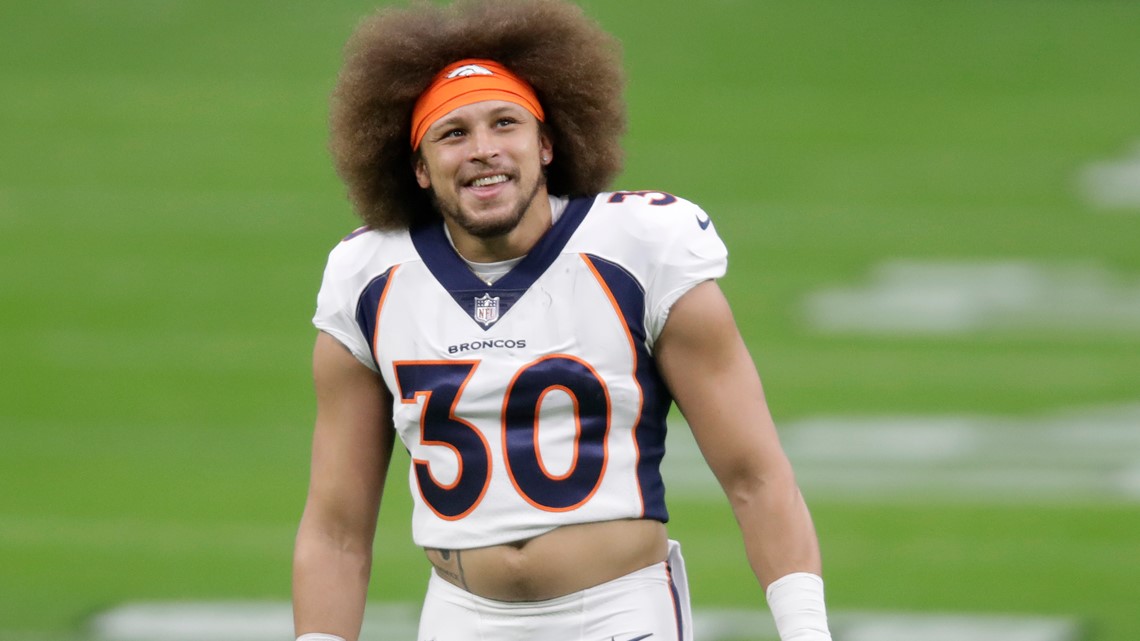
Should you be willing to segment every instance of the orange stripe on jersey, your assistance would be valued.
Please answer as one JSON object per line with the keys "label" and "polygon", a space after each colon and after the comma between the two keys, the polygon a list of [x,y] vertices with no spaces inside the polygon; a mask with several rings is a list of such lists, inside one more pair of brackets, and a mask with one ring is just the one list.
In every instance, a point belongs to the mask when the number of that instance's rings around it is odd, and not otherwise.
{"label": "orange stripe on jersey", "polygon": [[[637,376],[638,362],[638,355],[635,340],[627,324],[619,303],[611,290],[587,254],[583,253],[578,255],[589,269],[610,302],[616,316],[622,327],[630,348],[632,366],[631,377],[638,390],[638,405],[635,416],[641,417],[644,407],[644,391]],[[631,433],[635,455],[635,469],[640,465],[641,454],[636,432],[640,421],[634,423]],[[645,516],[645,501],[643,492],[639,481],[638,486],[639,499],[642,505],[642,516]]]}
{"label": "orange stripe on jersey", "polygon": [[379,352],[379,337],[381,322],[381,313],[392,284],[396,273],[401,265],[394,265],[389,269],[387,279],[385,283],[384,288],[378,300],[374,318],[372,342],[373,359],[379,365],[380,361]]}

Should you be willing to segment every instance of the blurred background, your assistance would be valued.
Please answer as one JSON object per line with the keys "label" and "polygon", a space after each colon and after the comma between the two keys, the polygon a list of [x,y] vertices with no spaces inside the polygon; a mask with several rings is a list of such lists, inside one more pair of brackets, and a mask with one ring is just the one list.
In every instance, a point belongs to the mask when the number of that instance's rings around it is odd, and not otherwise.
{"label": "blurred background", "polygon": [[[922,623],[962,615],[967,624],[935,626],[922,639],[978,641],[968,621],[1013,622],[1002,638],[1029,641],[1134,641],[1140,638],[1140,138],[1140,3],[1106,0],[629,1],[580,3],[624,44],[630,115],[626,169],[614,188],[667,190],[700,203],[730,248],[730,271],[723,284],[766,384],[766,393],[821,533],[830,608],[850,619]],[[259,603],[277,607],[288,599],[292,541],[305,494],[313,407],[310,380],[311,316],[326,254],[356,223],[325,150],[327,105],[345,39],[375,1],[6,0],[0,17],[0,639],[66,640],[113,634],[93,623],[132,604]],[[670,433],[671,534],[684,542],[695,604],[699,611],[764,610],[762,593],[746,567],[735,523],[681,428]],[[382,513],[370,599],[379,604],[418,603],[428,567],[410,541],[405,457],[397,460]]]}

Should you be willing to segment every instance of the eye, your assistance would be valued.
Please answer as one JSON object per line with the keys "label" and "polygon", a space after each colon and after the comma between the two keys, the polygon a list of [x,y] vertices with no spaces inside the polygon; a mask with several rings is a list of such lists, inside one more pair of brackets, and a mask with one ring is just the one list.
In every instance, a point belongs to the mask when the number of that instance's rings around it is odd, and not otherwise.
{"label": "eye", "polygon": [[437,140],[441,141],[443,140],[461,137],[465,133],[463,129],[459,128],[451,128],[443,131],[438,134]]}
{"label": "eye", "polygon": [[496,122],[496,126],[500,127],[504,127],[520,123],[519,120],[513,117],[509,116],[504,116],[499,118]]}

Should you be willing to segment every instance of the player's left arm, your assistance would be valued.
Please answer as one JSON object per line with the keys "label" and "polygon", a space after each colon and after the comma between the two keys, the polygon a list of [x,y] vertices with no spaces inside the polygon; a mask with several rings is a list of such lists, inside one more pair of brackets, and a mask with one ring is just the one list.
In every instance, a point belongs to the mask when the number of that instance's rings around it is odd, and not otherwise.
{"label": "player's left arm", "polygon": [[[821,561],[816,531],[788,460],[782,448],[765,399],[759,375],[735,323],[729,305],[715,281],[706,281],[694,287],[674,304],[654,349],[660,372],[692,430],[700,450],[727,495],[741,530],[750,567],[767,593],[782,639],[829,639],[822,598]],[[818,603],[803,604],[796,596],[786,609],[784,595],[815,591],[818,581]],[[816,612],[803,619],[803,608]]]}

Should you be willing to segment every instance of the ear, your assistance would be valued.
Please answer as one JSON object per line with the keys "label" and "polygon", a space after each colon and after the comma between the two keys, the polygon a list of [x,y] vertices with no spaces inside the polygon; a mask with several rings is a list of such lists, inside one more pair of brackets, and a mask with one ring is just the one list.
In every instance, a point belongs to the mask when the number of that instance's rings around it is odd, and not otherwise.
{"label": "ear", "polygon": [[551,138],[544,132],[540,132],[539,148],[540,150],[540,162],[544,167],[549,165],[553,159],[553,148]]}
{"label": "ear", "polygon": [[427,189],[431,186],[430,177],[426,164],[423,158],[422,154],[417,154],[413,161],[415,175],[418,185],[423,189]]}

